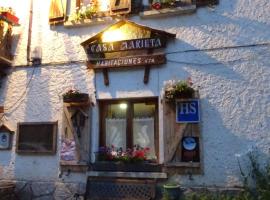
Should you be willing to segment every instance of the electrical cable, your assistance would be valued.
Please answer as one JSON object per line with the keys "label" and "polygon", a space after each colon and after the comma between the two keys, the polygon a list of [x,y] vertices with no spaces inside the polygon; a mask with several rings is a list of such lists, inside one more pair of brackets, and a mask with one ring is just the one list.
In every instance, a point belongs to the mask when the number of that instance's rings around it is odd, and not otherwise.
{"label": "electrical cable", "polygon": [[33,79],[34,74],[36,69],[36,67],[34,67],[32,71],[31,75],[25,89],[21,95],[16,101],[16,102],[12,104],[12,105],[7,108],[4,108],[4,112],[2,117],[0,119],[1,122],[5,116],[6,118],[5,114],[6,116],[7,111],[12,110],[8,113],[13,112],[11,111],[15,109],[20,105],[21,105],[23,99],[27,92],[27,90],[28,90]]}
{"label": "electrical cable", "polygon": [[[204,52],[215,51],[232,49],[243,48],[261,47],[266,46],[270,46],[270,42],[266,42],[266,43],[253,44],[241,45],[231,46],[217,47],[211,48],[197,49],[181,50],[177,51],[167,52],[163,53],[166,55],[175,54],[187,53],[192,52]],[[60,65],[79,64],[84,63],[87,61],[85,60],[70,60],[72,61],[68,61],[54,62],[43,63],[38,67],[53,66]],[[29,67],[29,65],[16,65],[18,66],[13,66],[16,67]],[[194,64],[192,63],[186,63],[189,64]],[[214,62],[213,64],[215,64]]]}

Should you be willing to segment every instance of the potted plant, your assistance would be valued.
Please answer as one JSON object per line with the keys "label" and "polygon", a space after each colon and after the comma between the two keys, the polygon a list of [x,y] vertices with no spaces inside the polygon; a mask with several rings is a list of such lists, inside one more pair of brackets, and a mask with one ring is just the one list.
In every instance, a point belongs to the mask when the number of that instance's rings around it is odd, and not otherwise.
{"label": "potted plant", "polygon": [[67,103],[76,102],[76,103],[83,102],[88,102],[89,100],[89,95],[86,93],[82,93],[78,90],[74,89],[71,89],[69,90],[63,94],[63,101]]}
{"label": "potted plant", "polygon": [[11,7],[7,8],[5,8],[1,7],[0,10],[0,20],[1,18],[3,19],[7,21],[7,22],[12,24],[13,25],[18,25],[19,21],[19,18],[15,16],[15,12],[13,11]]}
{"label": "potted plant", "polygon": [[163,196],[164,198],[162,199],[171,200],[175,200],[179,199],[180,195],[180,184],[174,182],[170,182],[163,185]]}
{"label": "potted plant", "polygon": [[174,99],[185,98],[192,98],[194,95],[195,91],[192,87],[192,83],[190,79],[190,78],[186,80],[174,81],[169,81],[165,86],[165,100],[168,102],[173,102],[176,100]]}

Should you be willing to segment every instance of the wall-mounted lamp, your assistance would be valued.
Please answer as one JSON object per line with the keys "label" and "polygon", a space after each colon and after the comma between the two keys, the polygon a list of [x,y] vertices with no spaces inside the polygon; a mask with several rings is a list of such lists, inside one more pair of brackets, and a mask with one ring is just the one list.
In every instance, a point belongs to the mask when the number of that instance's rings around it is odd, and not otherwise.
{"label": "wall-mounted lamp", "polygon": [[40,65],[42,61],[42,50],[40,46],[37,46],[37,48],[36,46],[32,52],[31,58],[32,64],[32,65],[37,66],[35,65]]}

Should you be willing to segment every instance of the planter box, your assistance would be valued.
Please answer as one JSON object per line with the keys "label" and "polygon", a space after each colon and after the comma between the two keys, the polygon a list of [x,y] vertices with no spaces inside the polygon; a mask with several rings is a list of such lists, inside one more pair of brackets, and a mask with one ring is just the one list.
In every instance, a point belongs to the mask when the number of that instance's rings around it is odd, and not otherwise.
{"label": "planter box", "polygon": [[161,165],[153,163],[126,163],[120,162],[100,161],[92,164],[91,165],[91,169],[95,171],[112,171],[131,172],[161,172],[162,170],[162,169]]}
{"label": "planter box", "polygon": [[78,94],[76,96],[68,97],[63,97],[63,101],[67,103],[77,102],[75,103],[88,102],[89,100],[89,95],[86,93],[82,93]]}
{"label": "planter box", "polygon": [[12,14],[8,12],[2,12],[0,15],[1,15],[3,19],[10,23],[14,25],[17,25],[19,22],[19,18]]}

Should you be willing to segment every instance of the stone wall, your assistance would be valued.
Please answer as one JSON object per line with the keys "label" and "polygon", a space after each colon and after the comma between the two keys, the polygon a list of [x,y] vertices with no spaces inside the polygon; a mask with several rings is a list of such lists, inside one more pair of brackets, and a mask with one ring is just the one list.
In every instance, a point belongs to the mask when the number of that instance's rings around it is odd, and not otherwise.
{"label": "stone wall", "polygon": [[15,194],[19,199],[26,200],[38,199],[39,200],[53,200],[51,199],[60,200],[66,199],[70,200],[75,199],[79,200],[84,198],[85,189],[86,185],[82,183],[76,184],[72,183],[52,182],[29,182],[21,181],[16,183]]}

